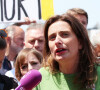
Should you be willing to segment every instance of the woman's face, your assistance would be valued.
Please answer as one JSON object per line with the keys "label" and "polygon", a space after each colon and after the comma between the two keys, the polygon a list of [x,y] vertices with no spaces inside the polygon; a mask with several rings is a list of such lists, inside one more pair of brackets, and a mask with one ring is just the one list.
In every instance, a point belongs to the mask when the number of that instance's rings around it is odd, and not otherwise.
{"label": "woman's face", "polygon": [[24,75],[29,71],[33,69],[38,69],[36,70],[40,69],[41,65],[37,57],[33,54],[29,53],[25,59],[25,60],[21,66],[20,67],[21,72],[22,76]]}
{"label": "woman's face", "polygon": [[76,36],[72,30],[72,29],[68,23],[63,21],[58,21],[52,24],[51,25],[48,30],[48,43],[51,53],[52,56],[58,63],[63,62],[64,62],[64,63],[68,61],[69,63],[69,61],[78,60],[79,58],[79,49],[83,48],[82,47],[79,42]]}

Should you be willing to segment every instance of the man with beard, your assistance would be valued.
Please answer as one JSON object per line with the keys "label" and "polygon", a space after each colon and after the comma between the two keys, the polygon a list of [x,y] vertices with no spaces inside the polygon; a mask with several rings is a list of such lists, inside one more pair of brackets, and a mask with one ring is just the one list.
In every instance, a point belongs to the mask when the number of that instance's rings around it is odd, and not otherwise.
{"label": "man with beard", "polygon": [[23,48],[24,44],[23,45],[24,37],[24,32],[20,27],[15,25],[10,25],[12,26],[8,26],[6,29],[7,33],[8,33],[7,42],[7,48],[4,61],[3,62],[2,68],[1,68],[0,72],[1,74],[5,74],[7,71],[12,69],[13,67],[13,63],[14,59],[21,49]]}

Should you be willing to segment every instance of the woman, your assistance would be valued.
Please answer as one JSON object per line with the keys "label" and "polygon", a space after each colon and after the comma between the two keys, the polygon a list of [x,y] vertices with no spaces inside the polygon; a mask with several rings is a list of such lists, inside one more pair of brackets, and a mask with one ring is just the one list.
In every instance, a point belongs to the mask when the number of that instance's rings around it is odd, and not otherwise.
{"label": "woman", "polygon": [[52,17],[46,22],[44,32],[45,38],[44,57],[43,64],[44,62],[44,67],[40,69],[40,71],[42,75],[42,82],[33,90],[81,90],[79,89],[87,90],[91,89],[93,85],[96,76],[95,73],[94,62],[95,58],[93,48],[88,37],[87,31],[86,30],[82,24],[76,19],[72,16],[71,15],[61,16],[57,15],[57,16]]}
{"label": "woman", "polygon": [[15,66],[15,75],[19,82],[22,76],[23,77],[29,70],[34,69],[38,69],[36,70],[40,69],[42,60],[42,56],[41,53],[34,49],[28,48],[24,48],[26,49],[21,50],[16,59]]}

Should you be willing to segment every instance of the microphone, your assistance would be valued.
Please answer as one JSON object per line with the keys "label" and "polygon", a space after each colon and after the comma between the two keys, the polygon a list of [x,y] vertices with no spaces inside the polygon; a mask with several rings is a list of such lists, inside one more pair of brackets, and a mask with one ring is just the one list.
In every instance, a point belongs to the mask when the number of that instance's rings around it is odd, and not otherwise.
{"label": "microphone", "polygon": [[32,88],[36,87],[40,82],[42,79],[41,73],[37,70],[31,70],[23,76],[20,81],[20,85],[14,90],[32,90]]}

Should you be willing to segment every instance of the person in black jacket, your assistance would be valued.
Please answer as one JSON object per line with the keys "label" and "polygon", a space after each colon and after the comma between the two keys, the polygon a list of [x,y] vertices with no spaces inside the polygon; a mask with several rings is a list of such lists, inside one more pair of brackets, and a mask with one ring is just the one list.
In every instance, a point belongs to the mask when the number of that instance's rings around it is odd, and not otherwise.
{"label": "person in black jacket", "polygon": [[[0,90],[7,90],[14,89],[18,86],[17,82],[14,78],[10,78],[4,75],[1,75],[0,73]],[[0,68],[1,68],[3,60],[4,60],[5,53],[7,45],[6,40],[7,34],[5,30],[4,29],[0,29]]]}

